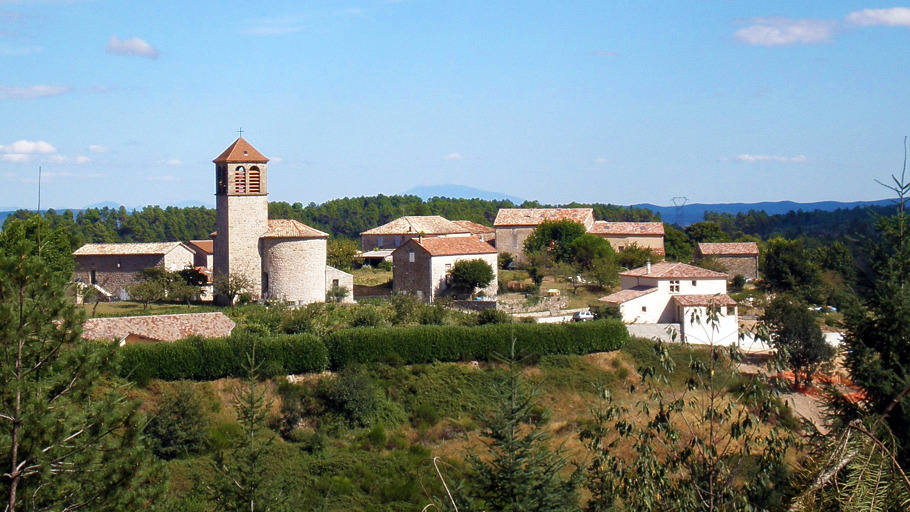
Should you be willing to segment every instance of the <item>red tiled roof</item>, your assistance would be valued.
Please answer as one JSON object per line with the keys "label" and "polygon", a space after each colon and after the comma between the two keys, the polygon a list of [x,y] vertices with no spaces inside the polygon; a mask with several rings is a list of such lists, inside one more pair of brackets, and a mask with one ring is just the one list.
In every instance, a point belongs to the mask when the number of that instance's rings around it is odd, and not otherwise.
{"label": "red tiled roof", "polygon": [[362,232],[361,235],[397,235],[416,234],[421,233],[427,235],[437,235],[470,233],[467,229],[443,217],[436,215],[428,216],[404,216],[385,224],[369,230]]}
{"label": "red tiled roof", "polygon": [[501,208],[498,212],[493,226],[525,226],[538,225],[545,221],[549,221],[570,220],[584,224],[589,220],[593,220],[593,208]]}
{"label": "red tiled roof", "polygon": [[166,341],[175,341],[191,335],[198,335],[206,337],[227,337],[235,326],[234,322],[222,313],[218,312],[206,313],[142,316],[128,317],[92,318],[85,321],[83,329],[83,338],[91,340],[124,340],[130,335],[134,335],[151,340]]}
{"label": "red tiled roof", "polygon": [[212,161],[215,163],[266,163],[270,161],[244,139],[240,137],[225,150],[217,158]]}
{"label": "red tiled roof", "polygon": [[656,291],[658,287],[650,286],[638,286],[631,288],[622,290],[601,298],[597,300],[604,302],[616,304],[621,304]]}
{"label": "red tiled roof", "polygon": [[475,235],[486,234],[491,234],[495,233],[495,228],[479,224],[471,221],[463,220],[456,220],[452,222],[465,230],[470,233]]}
{"label": "red tiled roof", "polygon": [[414,239],[410,241],[424,248],[432,256],[460,255],[471,254],[494,254],[498,252],[489,244],[472,237],[433,237],[420,240]]}
{"label": "red tiled roof", "polygon": [[721,306],[736,306],[738,303],[726,294],[702,295],[687,295],[676,295],[673,297],[677,304],[681,306],[706,306],[710,305]]}
{"label": "red tiled roof", "polygon": [[187,243],[192,247],[197,248],[207,254],[213,254],[213,240],[191,240]]}
{"label": "red tiled roof", "polygon": [[727,279],[726,274],[682,263],[668,262],[661,262],[651,265],[650,274],[646,266],[620,273],[621,276],[640,277],[644,277],[660,279],[693,279],[697,278],[718,279]]}
{"label": "red tiled roof", "polygon": [[703,255],[720,256],[727,255],[747,255],[754,256],[759,255],[759,248],[755,242],[742,242],[740,243],[698,243],[698,251]]}
{"label": "red tiled roof", "polygon": [[313,228],[296,220],[280,219],[268,219],[268,231],[261,237],[266,238],[328,238],[328,234]]}
{"label": "red tiled roof", "polygon": [[168,253],[179,246],[183,246],[189,250],[191,249],[181,242],[161,242],[157,243],[120,243],[98,244],[85,244],[73,253],[76,256],[93,255],[163,255]]}
{"label": "red tiled roof", "polygon": [[591,229],[588,233],[599,235],[639,235],[660,236],[664,236],[664,224],[661,222],[616,222],[596,221]]}

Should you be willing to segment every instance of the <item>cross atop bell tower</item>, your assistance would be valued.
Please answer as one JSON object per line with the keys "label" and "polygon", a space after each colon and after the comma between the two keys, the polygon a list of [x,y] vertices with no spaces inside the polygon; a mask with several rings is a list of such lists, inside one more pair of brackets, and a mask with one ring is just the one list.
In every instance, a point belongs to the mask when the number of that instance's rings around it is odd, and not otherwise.
{"label": "cross atop bell tower", "polygon": [[213,161],[216,165],[216,195],[267,195],[267,165],[268,159],[241,137],[240,137]]}

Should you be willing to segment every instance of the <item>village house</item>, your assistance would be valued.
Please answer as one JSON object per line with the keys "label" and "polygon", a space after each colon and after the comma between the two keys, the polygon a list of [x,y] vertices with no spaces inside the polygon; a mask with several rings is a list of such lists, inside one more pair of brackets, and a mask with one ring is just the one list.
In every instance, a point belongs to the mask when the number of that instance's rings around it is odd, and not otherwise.
{"label": "village house", "polygon": [[499,210],[494,223],[497,253],[510,253],[516,261],[524,261],[524,242],[537,226],[546,221],[553,221],[570,220],[582,224],[588,232],[594,224],[593,208],[504,208]]}
{"label": "village house", "polygon": [[[650,261],[646,266],[620,273],[622,290],[599,299],[603,302],[618,305],[624,323],[666,324],[671,323],[679,324],[681,338],[691,343],[731,344],[738,340],[738,318],[737,303],[726,294],[726,274],[681,263],[663,262],[651,265]],[[717,315],[709,322],[709,313]]]}
{"label": "village house", "polygon": [[620,252],[633,245],[641,248],[648,249],[661,256],[665,255],[664,240],[664,224],[660,222],[617,222],[595,221],[593,225],[588,232],[608,240],[615,251]]}
{"label": "village house", "polygon": [[469,232],[471,236],[495,246],[495,229],[492,227],[465,220],[454,220],[453,223],[463,228]]}
{"label": "village house", "polygon": [[241,137],[214,160],[216,175],[216,230],[214,238],[213,259],[215,276],[242,275],[251,283],[250,292],[254,300],[267,299],[299,304],[323,302],[334,281],[353,290],[353,277],[326,265],[328,234],[294,220],[268,218],[267,166],[269,160]]}
{"label": "village house", "polygon": [[450,272],[457,261],[481,259],[491,266],[494,276],[490,284],[477,292],[489,297],[495,297],[498,291],[497,268],[497,250],[488,244],[472,237],[452,237],[448,238],[411,238],[393,252],[393,291],[413,294],[422,300],[432,302],[442,294],[453,292]]}
{"label": "village house", "polygon": [[141,271],[147,268],[156,267],[171,271],[177,271],[193,267],[196,253],[189,245],[179,242],[155,243],[85,244],[74,252],[75,270],[75,278],[77,282],[94,287],[106,297],[124,300],[130,298],[126,288],[138,280]]}
{"label": "village house", "polygon": [[194,263],[194,267],[198,268],[201,267],[209,270],[210,272],[213,268],[213,264],[214,244],[213,240],[191,240],[185,243],[195,251]]}
{"label": "village house", "polygon": [[759,279],[759,248],[755,242],[743,242],[739,243],[699,243],[696,248],[695,257],[697,261],[707,258],[712,258],[726,269],[729,279],[741,274],[748,280]]}

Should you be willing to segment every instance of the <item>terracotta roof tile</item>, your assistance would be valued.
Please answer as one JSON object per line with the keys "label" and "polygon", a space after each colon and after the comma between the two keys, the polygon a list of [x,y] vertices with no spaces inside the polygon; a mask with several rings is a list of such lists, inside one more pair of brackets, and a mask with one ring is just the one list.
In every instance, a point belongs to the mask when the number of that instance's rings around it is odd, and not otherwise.
{"label": "terracotta roof tile", "polygon": [[649,273],[646,266],[620,273],[621,276],[640,277],[644,277],[660,279],[693,279],[697,278],[718,279],[727,279],[726,274],[682,263],[668,262],[661,262],[651,265],[651,272]]}
{"label": "terracotta roof tile", "polygon": [[593,222],[593,208],[501,208],[498,212],[493,226],[527,226],[538,225],[545,221],[571,220],[584,224],[589,221]]}
{"label": "terracotta roof tile", "polygon": [[188,243],[191,247],[196,248],[207,254],[213,254],[213,240],[190,240]]}
{"label": "terracotta roof tile", "polygon": [[673,297],[677,304],[681,306],[706,306],[710,305],[721,306],[736,306],[738,303],[726,294],[702,295],[687,295],[676,295]]}
{"label": "terracotta roof tile", "polygon": [[225,150],[217,158],[212,161],[215,163],[266,163],[270,161],[244,139],[240,137]]}
{"label": "terracotta roof tile", "polygon": [[597,300],[604,302],[615,304],[621,304],[656,291],[658,287],[648,286],[638,286],[631,288],[622,290],[601,298]]}
{"label": "terracotta roof tile", "polygon": [[664,236],[664,224],[661,222],[616,222],[596,221],[591,229],[588,233],[600,235],[637,235],[660,236]]}
{"label": "terracotta roof tile", "polygon": [[[432,238],[425,238],[421,240],[415,239],[410,240],[409,243],[414,243],[425,249],[430,255],[435,256],[476,254],[494,254],[498,252],[489,244],[472,237],[434,237]],[[401,247],[407,246],[407,243]]]}
{"label": "terracotta roof tile", "polygon": [[493,227],[487,226],[470,221],[464,220],[456,220],[452,222],[465,230],[470,233],[475,235],[488,234],[494,234],[495,230]]}
{"label": "terracotta roof tile", "polygon": [[159,243],[121,243],[99,244],[85,244],[73,253],[75,256],[96,255],[165,255],[179,246],[183,246],[190,250],[192,250],[181,242],[161,242]]}
{"label": "terracotta roof tile", "polygon": [[465,234],[470,233],[467,229],[441,216],[435,215],[429,216],[404,216],[385,224],[369,230],[362,232],[361,235],[400,235],[421,233],[428,235]]}
{"label": "terracotta roof tile", "polygon": [[268,231],[261,237],[266,238],[328,238],[328,234],[313,228],[296,220],[280,219],[268,219]]}
{"label": "terracotta roof tile", "polygon": [[734,255],[759,255],[759,248],[755,242],[742,242],[740,243],[698,243],[698,250],[702,255],[711,256]]}
{"label": "terracotta roof tile", "polygon": [[191,335],[198,335],[208,337],[225,337],[229,335],[235,326],[234,322],[222,313],[218,312],[205,313],[101,318],[92,318],[85,321],[83,329],[83,337],[90,340],[124,340],[130,335],[134,335],[151,340],[166,341],[175,341]]}

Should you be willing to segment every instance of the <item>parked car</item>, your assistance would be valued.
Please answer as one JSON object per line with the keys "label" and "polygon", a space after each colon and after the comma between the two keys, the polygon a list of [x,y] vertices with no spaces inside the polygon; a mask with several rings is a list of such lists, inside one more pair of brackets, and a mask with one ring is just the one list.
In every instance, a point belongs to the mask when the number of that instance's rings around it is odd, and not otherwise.
{"label": "parked car", "polygon": [[580,322],[589,321],[594,319],[594,314],[589,311],[581,311],[575,312],[572,316],[572,320],[575,322]]}

